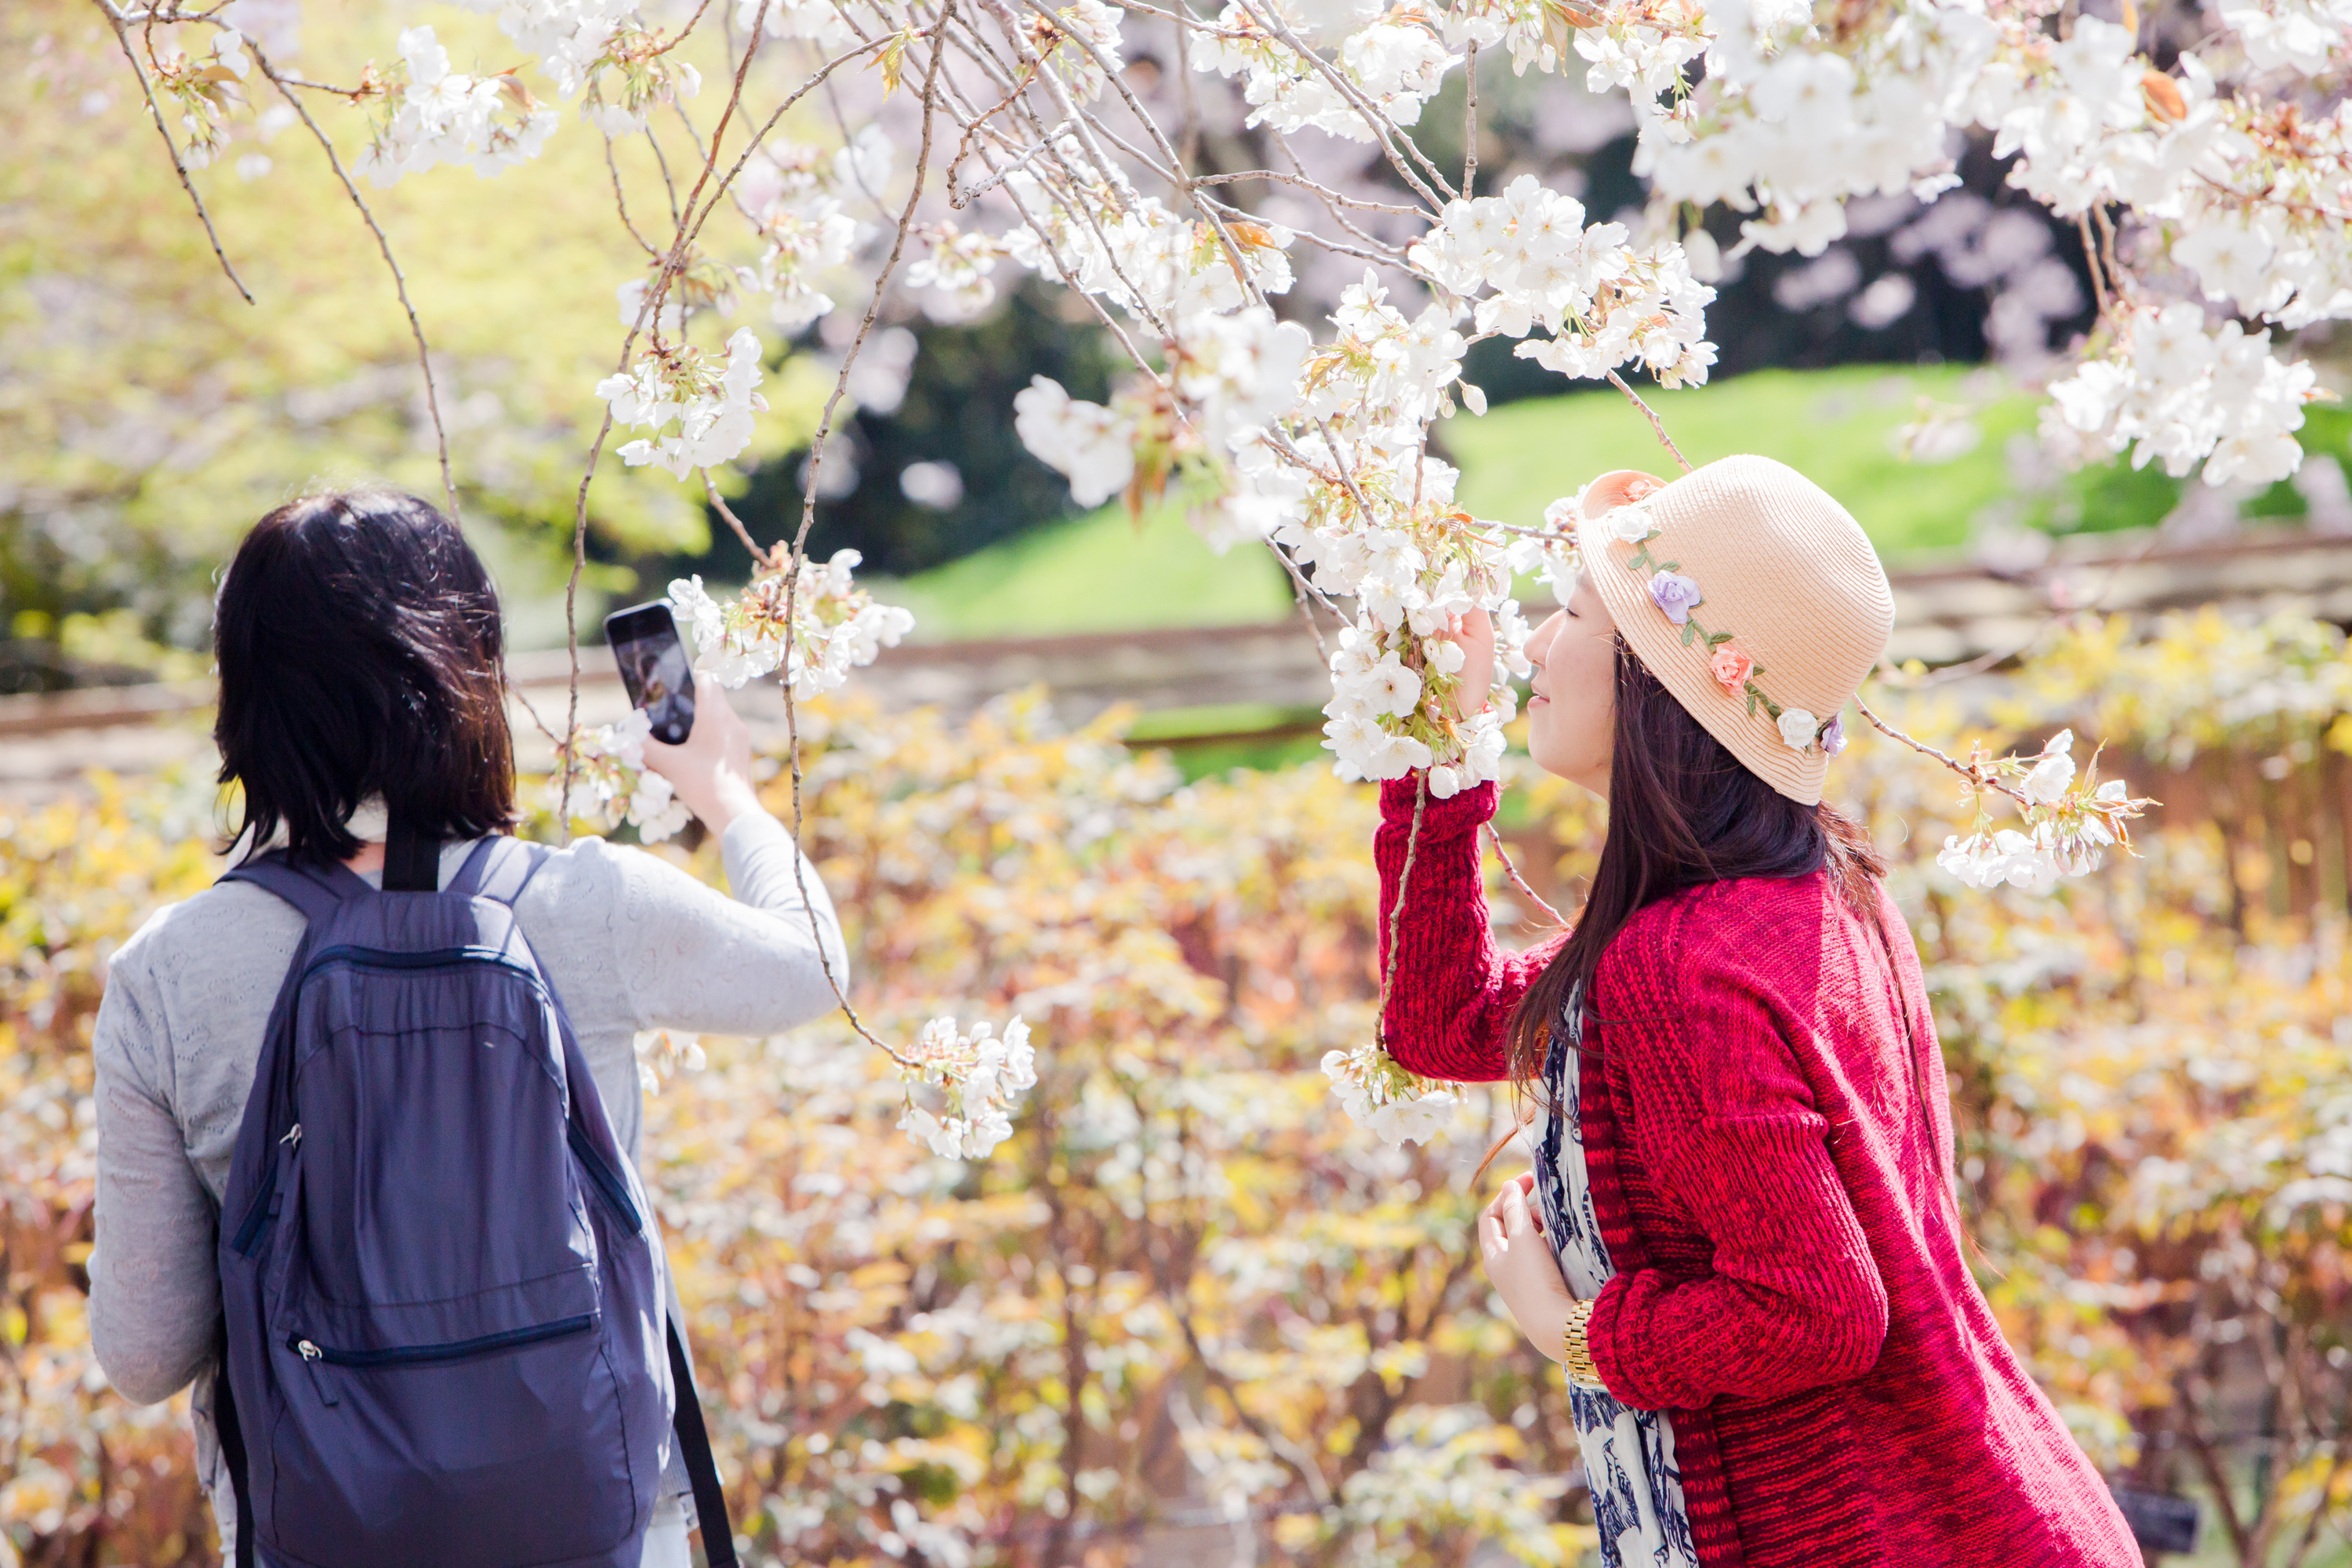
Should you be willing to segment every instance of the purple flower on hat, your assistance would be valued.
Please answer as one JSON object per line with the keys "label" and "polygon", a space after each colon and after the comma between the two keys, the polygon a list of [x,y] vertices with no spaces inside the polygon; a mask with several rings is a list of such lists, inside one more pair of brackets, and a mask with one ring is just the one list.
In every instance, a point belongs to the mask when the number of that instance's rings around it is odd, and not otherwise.
{"label": "purple flower on hat", "polygon": [[1819,742],[1825,754],[1835,757],[1847,746],[1848,739],[1843,729],[1842,713],[1833,718],[1820,733]]}
{"label": "purple flower on hat", "polygon": [[1651,580],[1647,588],[1651,597],[1674,624],[1680,626],[1688,623],[1691,609],[1704,602],[1699,587],[1692,578],[1676,572],[1660,571]]}

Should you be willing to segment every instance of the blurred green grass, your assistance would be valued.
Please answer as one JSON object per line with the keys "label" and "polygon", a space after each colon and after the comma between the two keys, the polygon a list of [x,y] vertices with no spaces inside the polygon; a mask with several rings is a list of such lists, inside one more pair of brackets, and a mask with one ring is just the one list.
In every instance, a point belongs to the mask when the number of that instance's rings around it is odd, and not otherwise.
{"label": "blurred green grass", "polygon": [[929,640],[1026,637],[1172,626],[1233,625],[1273,620],[1291,612],[1292,595],[1286,575],[1268,552],[1258,546],[1237,547],[1222,557],[1212,552],[1171,505],[1149,509],[1139,521],[1115,505],[1034,530],[908,579],[868,583],[879,599],[908,606],[916,616],[916,637]]}
{"label": "blurred green grass", "polygon": [[[1973,515],[2013,489],[2003,451],[2008,437],[2033,430],[2035,401],[1995,373],[1962,367],[1861,366],[1816,371],[1766,371],[1675,393],[1639,388],[1683,453],[1695,466],[1740,452],[1769,456],[1801,470],[1843,501],[1887,557],[1965,543]],[[1603,471],[1632,467],[1671,479],[1678,470],[1641,412],[1612,388],[1501,405],[1481,418],[1462,414],[1436,427],[1442,443],[1464,472],[1456,497],[1473,514],[1521,524],[1538,523],[1545,506]],[[1895,431],[1933,408],[1946,408],[1975,426],[1974,446],[1946,462],[1906,461],[1895,449]]]}

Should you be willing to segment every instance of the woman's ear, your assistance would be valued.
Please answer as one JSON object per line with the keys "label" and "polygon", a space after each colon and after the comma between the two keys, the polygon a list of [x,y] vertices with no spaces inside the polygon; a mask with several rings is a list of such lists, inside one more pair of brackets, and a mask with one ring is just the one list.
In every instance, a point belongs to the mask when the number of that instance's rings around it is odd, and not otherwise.
{"label": "woman's ear", "polygon": [[1611,471],[1597,478],[1589,484],[1580,497],[1580,513],[1585,519],[1594,519],[1664,488],[1665,482],[1645,472],[1630,468]]}

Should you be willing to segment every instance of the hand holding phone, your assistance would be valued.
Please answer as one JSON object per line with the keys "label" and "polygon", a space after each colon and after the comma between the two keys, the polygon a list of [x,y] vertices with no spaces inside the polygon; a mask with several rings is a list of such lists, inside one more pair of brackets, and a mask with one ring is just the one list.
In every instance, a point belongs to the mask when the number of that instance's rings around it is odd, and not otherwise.
{"label": "hand holding phone", "polygon": [[697,694],[689,660],[667,603],[656,602],[614,613],[605,620],[606,631],[633,704],[647,711],[652,730],[645,749],[646,768],[668,780],[678,797],[712,834],[723,834],[739,816],[763,810],[758,799],[750,734],[717,684],[702,692],[700,722],[697,722]]}
{"label": "hand holding phone", "polygon": [[695,691],[691,665],[667,603],[657,601],[614,612],[604,619],[604,629],[633,707],[647,711],[653,737],[667,745],[680,745],[692,731],[695,711]]}

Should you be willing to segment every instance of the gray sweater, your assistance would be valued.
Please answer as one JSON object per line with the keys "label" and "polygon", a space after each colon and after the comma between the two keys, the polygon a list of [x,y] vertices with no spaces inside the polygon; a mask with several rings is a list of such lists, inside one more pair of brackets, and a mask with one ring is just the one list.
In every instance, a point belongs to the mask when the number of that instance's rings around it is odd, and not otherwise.
{"label": "gray sweater", "polygon": [[[231,1507],[210,1421],[214,1344],[221,1309],[215,1256],[219,1205],[268,1016],[305,925],[297,910],[258,888],[232,882],[158,910],[112,958],[94,1037],[99,1144],[95,1248],[89,1263],[92,1346],[113,1387],[136,1403],[161,1401],[194,1381],[200,1469],[228,1542]],[[849,979],[837,921],[813,866],[804,870],[814,919],[800,900],[790,834],[772,817],[758,813],[734,821],[720,842],[732,900],[656,856],[590,837],[551,855],[515,903],[518,921],[564,1007],[623,1148],[638,1159],[643,1108],[634,1037],[654,1027],[746,1036],[770,1034],[820,1016],[836,1005],[817,957],[820,939],[844,986]],[[472,846],[445,846],[440,876],[446,885]],[[685,1489],[674,1459],[663,1492]]]}

